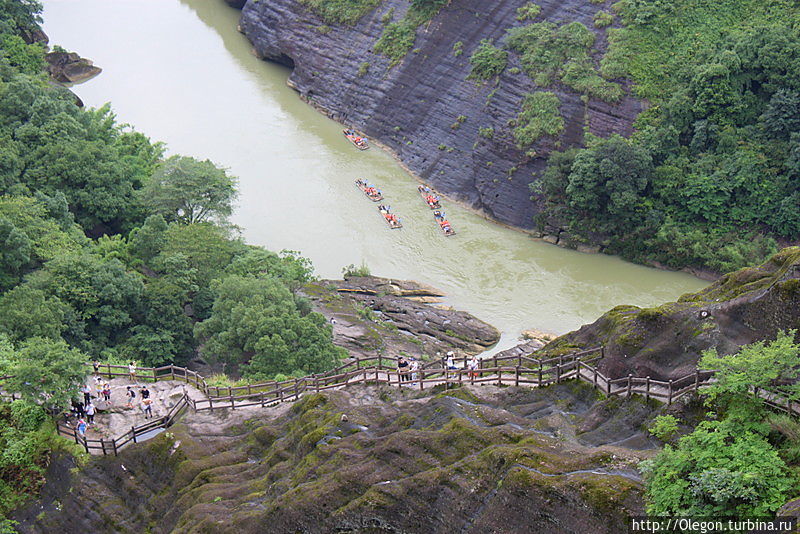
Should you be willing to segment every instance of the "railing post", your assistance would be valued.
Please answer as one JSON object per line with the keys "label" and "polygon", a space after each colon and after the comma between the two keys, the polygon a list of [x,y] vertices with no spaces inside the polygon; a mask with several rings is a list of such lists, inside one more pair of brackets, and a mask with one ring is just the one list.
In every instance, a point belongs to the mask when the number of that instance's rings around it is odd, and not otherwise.
{"label": "railing post", "polygon": [[671,378],[669,381],[668,387],[669,387],[668,391],[668,395],[667,406],[669,406],[672,404],[673,394],[673,381]]}
{"label": "railing post", "polygon": [[382,355],[379,351],[378,356],[378,370],[382,369]]}
{"label": "railing post", "polygon": [[212,412],[213,412],[213,397],[208,397],[209,405],[209,411]]}
{"label": "railing post", "polygon": [[279,402],[282,403],[284,402],[284,394],[283,387],[280,387],[278,391],[279,393]]}
{"label": "railing post", "polygon": [[607,396],[610,396],[611,394],[611,390],[612,386],[611,384],[611,380],[610,376],[606,378],[606,384]]}
{"label": "railing post", "polygon": [[543,376],[542,371],[542,364],[541,360],[539,360],[538,371],[538,386],[541,387],[542,385]]}
{"label": "railing post", "polygon": [[[561,375],[561,363],[559,362],[556,367],[556,384],[558,384],[560,383]],[[561,357],[559,357],[560,362],[561,361]]]}
{"label": "railing post", "polygon": [[230,402],[231,406],[231,410],[235,408],[234,400],[234,396],[232,392],[230,392],[229,397]]}
{"label": "railing post", "polygon": [[497,355],[496,353],[493,357],[493,366],[496,368],[498,368],[498,364]]}
{"label": "railing post", "polygon": [[249,382],[247,385],[248,396],[252,394],[251,388],[251,384]]}
{"label": "railing post", "polygon": [[360,358],[356,358],[356,368],[357,370],[361,368],[360,363]]}
{"label": "railing post", "polygon": [[602,346],[600,347],[601,357],[602,358],[606,357],[605,356],[605,348],[606,347]]}
{"label": "railing post", "polygon": [[174,365],[171,364],[170,367],[170,374],[171,380],[175,380]]}
{"label": "railing post", "polygon": [[515,386],[519,387],[520,371],[520,365],[517,365],[515,369]]}
{"label": "railing post", "polygon": [[116,443],[116,441],[114,438],[111,443],[112,443],[113,451],[115,456],[119,455],[118,454]]}
{"label": "railing post", "polygon": [[315,391],[317,393],[319,393],[320,389],[319,390],[318,378],[316,374],[317,373],[313,374]]}
{"label": "railing post", "polygon": [[627,386],[627,392],[626,396],[630,399],[632,392],[632,374],[629,373],[628,377]]}
{"label": "railing post", "polygon": [[[498,371],[498,380],[497,385],[500,386],[502,385],[502,368],[496,367]],[[495,360],[496,362],[496,357]]]}
{"label": "railing post", "polygon": [[110,379],[114,378],[112,376],[111,365],[109,362],[107,365],[107,370],[109,378]]}
{"label": "railing post", "polygon": [[698,369],[696,369],[695,374],[695,392],[697,392],[699,388],[700,374],[700,370]]}
{"label": "railing post", "polygon": [[264,391],[261,391],[260,394],[260,402],[262,409],[264,406]]}
{"label": "railing post", "polygon": [[107,455],[106,450],[106,448],[104,438],[101,437],[100,442],[103,454],[105,456]]}
{"label": "railing post", "polygon": [[420,367],[418,370],[418,375],[420,390],[424,390],[424,370]]}
{"label": "railing post", "polygon": [[400,388],[402,387],[401,378],[401,374],[399,370],[397,372],[397,382],[398,388]]}
{"label": "railing post", "polygon": [[134,443],[137,443],[136,435],[135,431],[135,427],[132,426],[131,428],[132,438]]}
{"label": "railing post", "polygon": [[518,354],[518,361],[517,366],[520,367],[522,366],[522,355],[520,354]]}
{"label": "railing post", "polygon": [[649,374],[646,378],[646,391],[645,396],[647,401],[648,400],[649,402],[650,396],[650,377]]}
{"label": "railing post", "polygon": [[156,369],[157,368],[152,368],[153,378],[155,384],[158,380]]}
{"label": "railing post", "polygon": [[295,400],[298,400],[299,398],[299,380],[300,379],[296,378],[294,380],[294,389],[295,393],[294,394]]}
{"label": "railing post", "polygon": [[593,386],[596,388],[598,384],[597,377],[598,379],[598,373],[597,368],[596,366],[592,368],[593,370]]}

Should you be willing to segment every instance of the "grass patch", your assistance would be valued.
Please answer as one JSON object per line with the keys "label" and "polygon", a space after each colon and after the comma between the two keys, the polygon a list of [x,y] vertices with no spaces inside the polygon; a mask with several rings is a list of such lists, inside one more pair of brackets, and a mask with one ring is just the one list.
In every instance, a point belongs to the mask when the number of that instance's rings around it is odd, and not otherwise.
{"label": "grass patch", "polygon": [[513,131],[514,138],[521,148],[530,145],[544,135],[557,135],[564,129],[564,121],[559,112],[560,102],[559,98],[552,92],[538,92],[528,94],[524,97],[519,115],[516,120],[517,124]]}
{"label": "grass patch", "polygon": [[507,43],[509,48],[519,53],[523,69],[538,86],[545,87],[559,81],[581,93],[610,102],[619,100],[622,96],[622,90],[620,86],[603,78],[594,66],[591,54],[596,39],[595,34],[578,21],[560,26],[549,22],[540,22],[509,30]]}
{"label": "grass patch", "polygon": [[500,75],[507,66],[508,52],[494,46],[492,39],[483,39],[478,47],[470,58],[470,63],[472,67],[468,79],[486,80]]}
{"label": "grass patch", "polygon": [[540,14],[541,10],[540,6],[532,2],[529,2],[517,9],[516,14],[516,20],[519,21],[533,20]]}
{"label": "grass patch", "polygon": [[380,4],[380,0],[300,0],[301,3],[310,9],[327,23],[332,24],[344,24],[351,25],[356,23],[360,18]]}

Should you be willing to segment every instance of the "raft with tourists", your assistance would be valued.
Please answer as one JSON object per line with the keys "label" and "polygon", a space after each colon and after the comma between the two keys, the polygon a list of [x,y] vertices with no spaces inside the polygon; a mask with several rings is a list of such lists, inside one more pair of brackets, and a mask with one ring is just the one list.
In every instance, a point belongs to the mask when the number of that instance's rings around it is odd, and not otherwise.
{"label": "raft with tourists", "polygon": [[381,191],[374,186],[370,184],[365,180],[361,179],[355,180],[355,184],[368,198],[374,202],[380,201],[383,199]]}
{"label": "raft with tourists", "polygon": [[423,185],[419,185],[418,190],[421,196],[425,201],[431,209],[441,209],[441,206],[439,198],[429,187]]}
{"label": "raft with tourists", "polygon": [[379,205],[378,208],[379,212],[388,225],[390,229],[397,229],[402,228],[402,224],[400,222],[398,217],[390,211],[390,207],[385,205]]}
{"label": "raft with tourists", "polygon": [[456,232],[452,228],[443,211],[435,210],[433,213],[435,219],[440,228],[445,235],[446,236],[453,236]]}
{"label": "raft with tourists", "polygon": [[369,145],[367,139],[357,133],[352,129],[344,129],[343,133],[357,148],[361,150],[365,150],[369,148]]}

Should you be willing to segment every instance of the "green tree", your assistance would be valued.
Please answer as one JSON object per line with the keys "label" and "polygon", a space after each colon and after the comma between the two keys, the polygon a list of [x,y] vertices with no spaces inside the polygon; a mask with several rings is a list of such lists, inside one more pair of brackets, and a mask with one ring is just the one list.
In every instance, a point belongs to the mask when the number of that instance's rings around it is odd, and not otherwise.
{"label": "green tree", "polygon": [[4,289],[12,286],[18,282],[20,274],[23,270],[30,262],[32,245],[30,240],[26,234],[15,227],[11,222],[4,218],[0,218],[0,289]]}
{"label": "green tree", "polygon": [[794,481],[787,466],[768,442],[761,436],[724,422],[704,421],[690,434],[680,439],[676,448],[667,445],[654,459],[639,463],[646,485],[647,513],[654,516],[677,516],[726,518],[759,517],[771,515],[785,502],[792,490]]}
{"label": "green tree", "polygon": [[267,276],[275,278],[281,281],[294,293],[307,283],[313,279],[313,266],[307,258],[300,256],[298,252],[284,250],[279,254],[257,247],[251,247],[249,251],[235,258],[225,270],[226,274],[230,274],[244,276],[248,275],[255,276]]}
{"label": "green tree", "polygon": [[1,295],[0,296],[0,334],[5,334],[12,341],[16,343],[31,337],[40,337],[54,339],[59,339],[62,332],[66,329],[65,319],[72,309],[55,297],[50,296],[44,291],[32,288],[28,285],[20,285]]}
{"label": "green tree", "polygon": [[333,345],[330,328],[322,315],[314,312],[302,315],[291,292],[278,280],[266,277],[245,277],[233,275],[214,283],[214,288],[217,295],[210,318],[195,326],[195,335],[203,344],[203,354],[214,359],[241,365],[246,375],[255,379],[267,379],[278,373],[307,373],[324,371],[333,367],[343,354],[343,350]]}
{"label": "green tree", "polygon": [[142,201],[151,213],[161,215],[168,221],[179,221],[185,224],[193,224],[211,220],[225,221],[232,211],[232,204],[236,196],[236,179],[228,175],[226,171],[216,166],[210,160],[200,161],[190,157],[172,156],[158,166],[141,192]]}
{"label": "green tree", "polygon": [[754,387],[763,388],[770,386],[777,380],[787,383],[795,383],[800,376],[800,344],[795,343],[796,330],[786,332],[779,332],[775,340],[770,342],[761,341],[743,346],[737,353],[729,355],[721,355],[714,349],[704,352],[698,366],[702,369],[712,369],[717,371],[715,375],[716,381],[706,390],[712,398],[720,395],[733,396],[738,398],[749,397],[750,389]]}
{"label": "green tree", "polygon": [[76,349],[70,347],[62,340],[55,340],[43,338],[32,338],[25,341],[15,350],[7,338],[0,336],[0,369],[4,374],[12,376],[4,382],[4,390],[20,394],[29,402],[47,407],[66,408],[77,392],[87,375],[85,363],[89,360],[88,356]]}

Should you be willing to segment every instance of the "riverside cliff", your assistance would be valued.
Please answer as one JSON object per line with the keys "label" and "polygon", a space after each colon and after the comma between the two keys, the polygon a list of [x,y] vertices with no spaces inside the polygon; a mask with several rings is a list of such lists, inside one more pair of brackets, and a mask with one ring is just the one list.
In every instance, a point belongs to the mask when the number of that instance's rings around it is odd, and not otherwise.
{"label": "riverside cliff", "polygon": [[[521,228],[532,228],[539,201],[532,201],[529,186],[544,169],[549,151],[582,143],[585,131],[601,136],[629,133],[642,104],[627,94],[615,105],[585,97],[558,83],[547,87],[561,99],[560,114],[566,126],[558,137],[542,137],[530,147],[518,149],[511,130],[525,95],[538,87],[520,69],[519,57],[511,53],[507,67],[496,81],[480,82],[467,79],[471,71],[470,57],[482,39],[500,40],[508,29],[523,24],[517,20],[517,9],[527,3],[522,0],[503,0],[488,3],[480,0],[460,0],[449,3],[429,22],[418,27],[413,49],[396,65],[373,49],[387,24],[401,20],[411,4],[405,0],[385,0],[352,25],[327,23],[299,0],[276,0],[268,2],[248,1],[243,7],[240,29],[252,41],[256,55],[292,67],[289,83],[304,99],[339,122],[358,129],[389,148],[413,172],[432,186],[501,222]],[[580,22],[596,34],[595,60],[607,49],[605,30],[595,29],[592,21],[603,6],[586,0],[546,0],[538,2],[542,9],[537,19],[557,23]]]}

